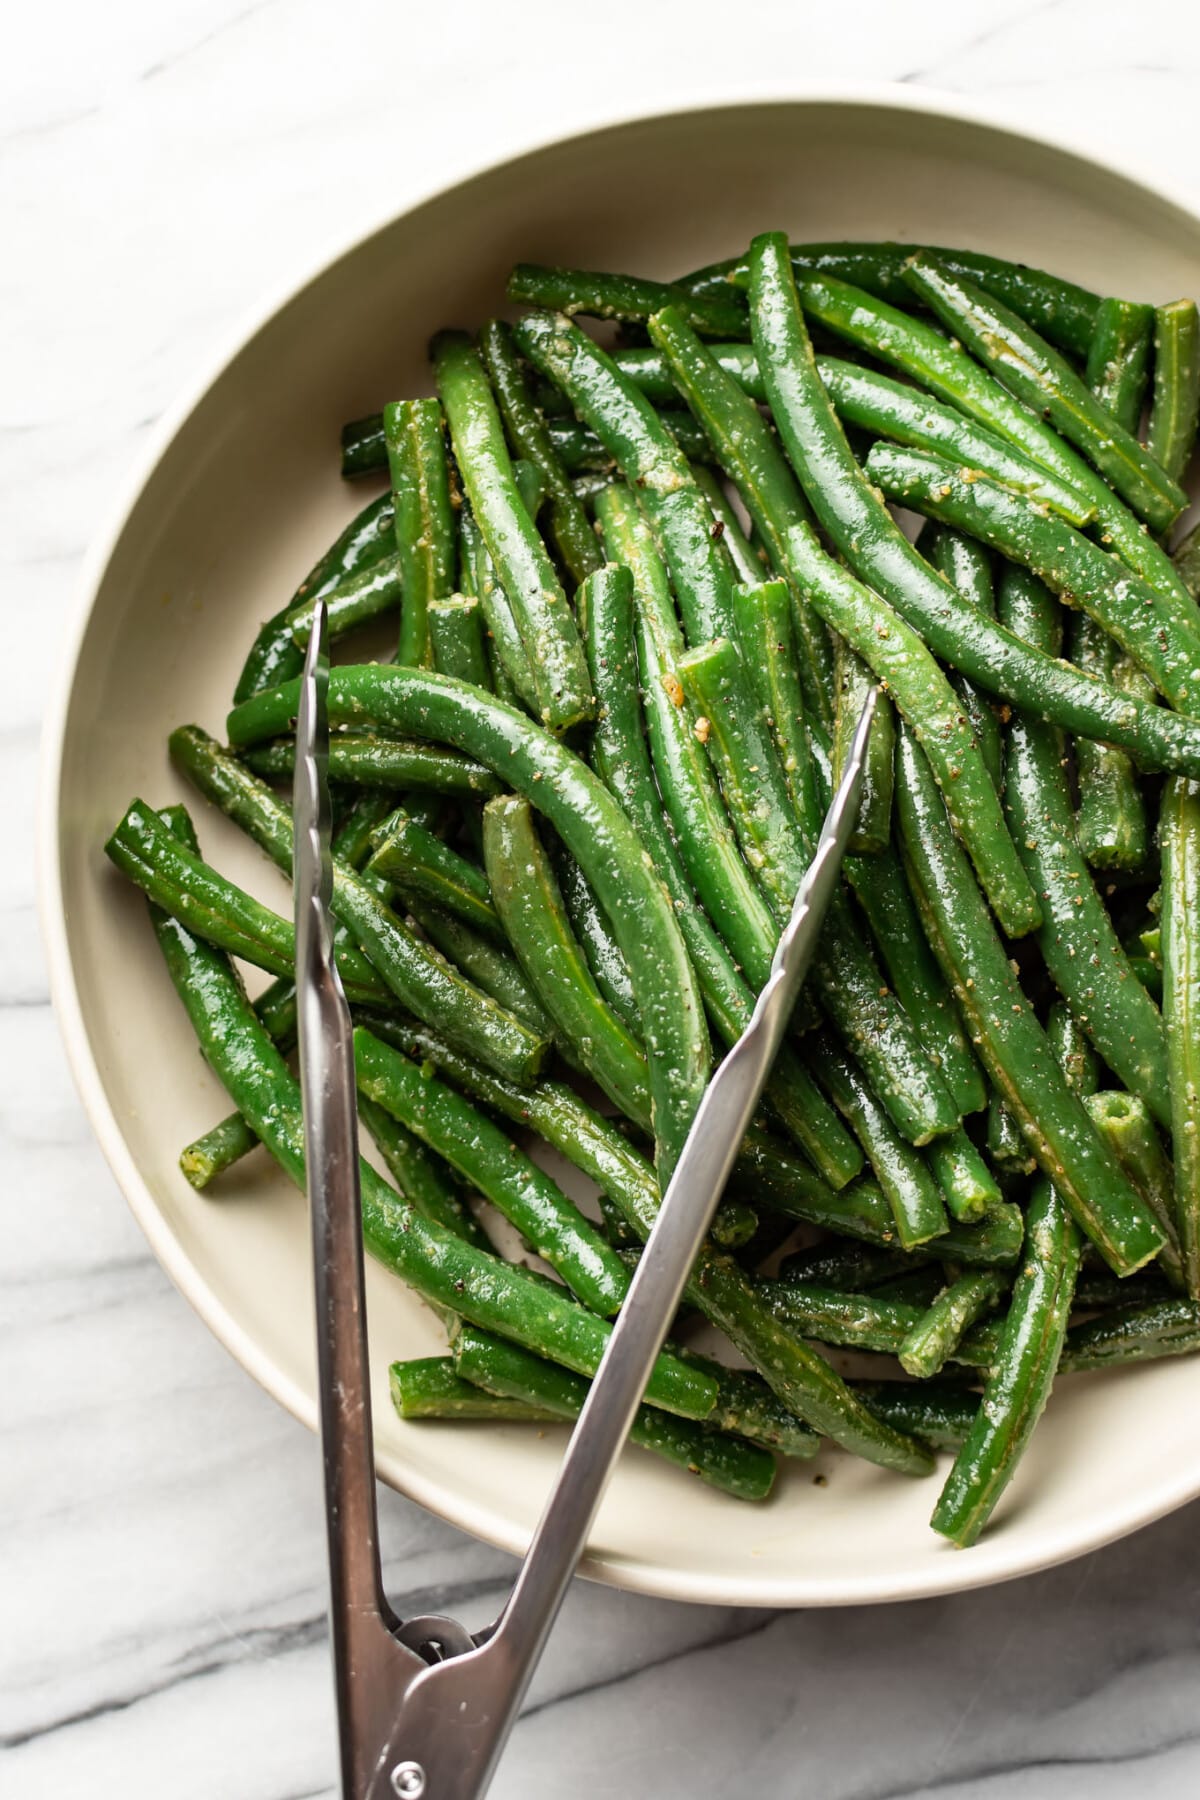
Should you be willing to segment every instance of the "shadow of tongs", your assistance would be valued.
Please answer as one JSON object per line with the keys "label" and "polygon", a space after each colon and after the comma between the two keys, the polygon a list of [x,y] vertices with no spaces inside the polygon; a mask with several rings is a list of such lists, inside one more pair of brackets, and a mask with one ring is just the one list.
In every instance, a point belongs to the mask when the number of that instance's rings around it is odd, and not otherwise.
{"label": "shadow of tongs", "polygon": [[325,608],[317,606],[307,654],[298,716],[294,791],[296,962],[305,1134],[314,1259],[320,1412],[330,1572],[330,1618],[343,1800],[473,1800],[485,1792],[582,1552],[596,1512],[760,1094],[809,963],[857,816],[875,692],[863,709],[842,778],[750,1022],[708,1085],[513,1588],[496,1622],[473,1635],[453,1619],[431,1616],[399,1621],[382,1591],[368,1373],[352,1025],[332,953],[327,697],[329,670]]}

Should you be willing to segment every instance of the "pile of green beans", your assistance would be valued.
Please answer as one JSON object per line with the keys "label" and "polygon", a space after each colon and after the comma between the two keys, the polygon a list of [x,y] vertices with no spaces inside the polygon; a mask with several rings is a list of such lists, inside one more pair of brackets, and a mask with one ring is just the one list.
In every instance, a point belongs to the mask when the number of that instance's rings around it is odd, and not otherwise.
{"label": "pile of green beans", "polygon": [[[363,1163],[365,1243],[447,1326],[447,1354],[389,1365],[399,1417],[544,1425],[578,1414],[713,1067],[744,1031],[818,832],[864,693],[881,687],[859,828],[806,986],[630,1439],[734,1498],[765,1501],[782,1467],[832,1446],[912,1477],[953,1456],[931,1524],[958,1546],[976,1541],[1016,1469],[1057,1376],[1200,1348],[1200,531],[1175,544],[1200,416],[1200,318],[1191,300],[1139,303],[979,253],[904,244],[796,244],[766,232],[741,255],[674,281],[520,264],[508,289],[522,316],[433,339],[428,393],[387,401],[342,431],[341,475],[381,487],[251,638],[221,743],[195,725],[171,734],[174,767],[291,876],[290,778],[301,653],[322,600],[338,650],[328,689],[335,807],[334,949],[354,1018],[361,1119],[390,1178]],[[240,1159],[266,1152],[303,1182],[289,905],[265,905],[205,862],[187,813],[133,799],[106,845],[111,861],[146,897],[169,977],[234,1108],[182,1151],[181,1174],[217,1201]],[[695,1319],[722,1332],[745,1366],[736,1371],[688,1349]],[[500,1254],[498,1221],[540,1263],[534,1270]],[[252,1006],[237,963],[275,978]],[[892,510],[902,505],[926,521],[915,544]],[[851,356],[814,355],[812,324]],[[852,1351],[865,1365],[847,1382],[831,1351]]]}

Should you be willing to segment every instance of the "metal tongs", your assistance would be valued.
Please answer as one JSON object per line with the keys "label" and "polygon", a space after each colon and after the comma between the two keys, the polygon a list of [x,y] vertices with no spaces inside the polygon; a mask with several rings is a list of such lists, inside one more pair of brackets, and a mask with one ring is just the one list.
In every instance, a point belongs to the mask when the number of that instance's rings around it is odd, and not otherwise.
{"label": "metal tongs", "polygon": [[325,607],[315,608],[298,713],[294,792],[296,963],[300,1051],[316,1300],[319,1395],[330,1574],[330,1616],[343,1800],[474,1800],[485,1793],[583,1549],[595,1515],[772,1062],[811,958],[857,816],[875,692],[864,706],[845,769],[750,1023],[707,1088],[513,1589],[497,1620],[475,1635],[447,1616],[399,1620],[383,1593],[379,1555],[367,1350],[355,1084],[350,1015],[332,954],[327,695],[329,669]]}

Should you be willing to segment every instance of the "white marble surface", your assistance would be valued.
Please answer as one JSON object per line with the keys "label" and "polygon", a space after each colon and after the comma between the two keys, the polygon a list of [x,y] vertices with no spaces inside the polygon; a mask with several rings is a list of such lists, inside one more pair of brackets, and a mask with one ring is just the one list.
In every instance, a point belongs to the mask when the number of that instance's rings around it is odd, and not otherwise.
{"label": "white marble surface", "polygon": [[[291,1800],[331,1794],[331,1712],[322,1619],[322,1548],[313,1441],[253,1386],[178,1299],[152,1260],[94,1146],[68,1077],[49,1006],[35,919],[31,842],[37,727],[82,551],[115,501],[148,427],[253,306],[352,229],[502,148],[639,107],[825,81],[904,80],[982,96],[1012,120],[1055,130],[1200,193],[1194,145],[1200,26],[1189,0],[992,0],[923,12],[877,0],[842,9],[750,0],[735,8],[694,0],[573,8],[559,0],[461,0],[449,9],[357,0],[113,0],[101,7],[69,0],[12,15],[0,64],[3,237],[0,492],[9,653],[0,661],[0,767],[9,853],[0,864],[0,1125],[4,1156],[0,1406],[0,1794]],[[1168,1800],[1200,1790],[1200,1510],[1193,1508],[1096,1557],[1004,1589],[891,1609],[789,1617],[678,1606],[576,1588],[494,1790],[498,1798],[754,1792],[769,1797],[1141,1795]],[[388,1494],[382,1499],[390,1584],[402,1610],[455,1609],[482,1621],[511,1564]]]}

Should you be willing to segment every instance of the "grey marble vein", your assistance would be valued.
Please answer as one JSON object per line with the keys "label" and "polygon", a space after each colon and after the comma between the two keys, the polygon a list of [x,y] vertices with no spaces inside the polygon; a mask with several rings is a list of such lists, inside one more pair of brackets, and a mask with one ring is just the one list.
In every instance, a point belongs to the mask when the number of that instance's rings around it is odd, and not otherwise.
{"label": "grey marble vein", "polygon": [[[330,1800],[333,1735],[323,1609],[322,1527],[315,1446],[221,1351],[159,1270],[108,1174],[75,1098],[48,1003],[31,876],[38,728],[66,631],[82,552],[123,490],[154,422],[227,340],[239,316],[330,243],[531,134],[581,128],[612,113],[728,94],[782,93],[811,81],[903,80],[985,95],[1017,123],[1049,124],[1192,186],[1200,28],[1186,0],[1145,0],[1132,23],[1125,0],[988,0],[923,16],[881,0],[842,10],[757,0],[744,7],[612,0],[598,12],[546,0],[461,0],[453,13],[374,0],[191,0],[187,7],[66,2],[16,12],[0,66],[0,188],[6,257],[0,284],[0,509],[7,637],[0,665],[0,786],[6,799],[0,877],[0,1136],[4,1157],[0,1327],[0,1800],[36,1800],[82,1789],[99,1800]],[[767,1800],[891,1800],[930,1794],[949,1800],[1179,1800],[1200,1791],[1200,1506],[1104,1552],[1006,1588],[889,1608],[791,1615],[666,1604],[577,1583],[494,1788],[497,1800],[756,1794]],[[402,1611],[448,1608],[481,1624],[501,1602],[514,1562],[386,1493],[381,1518],[388,1585]]]}

